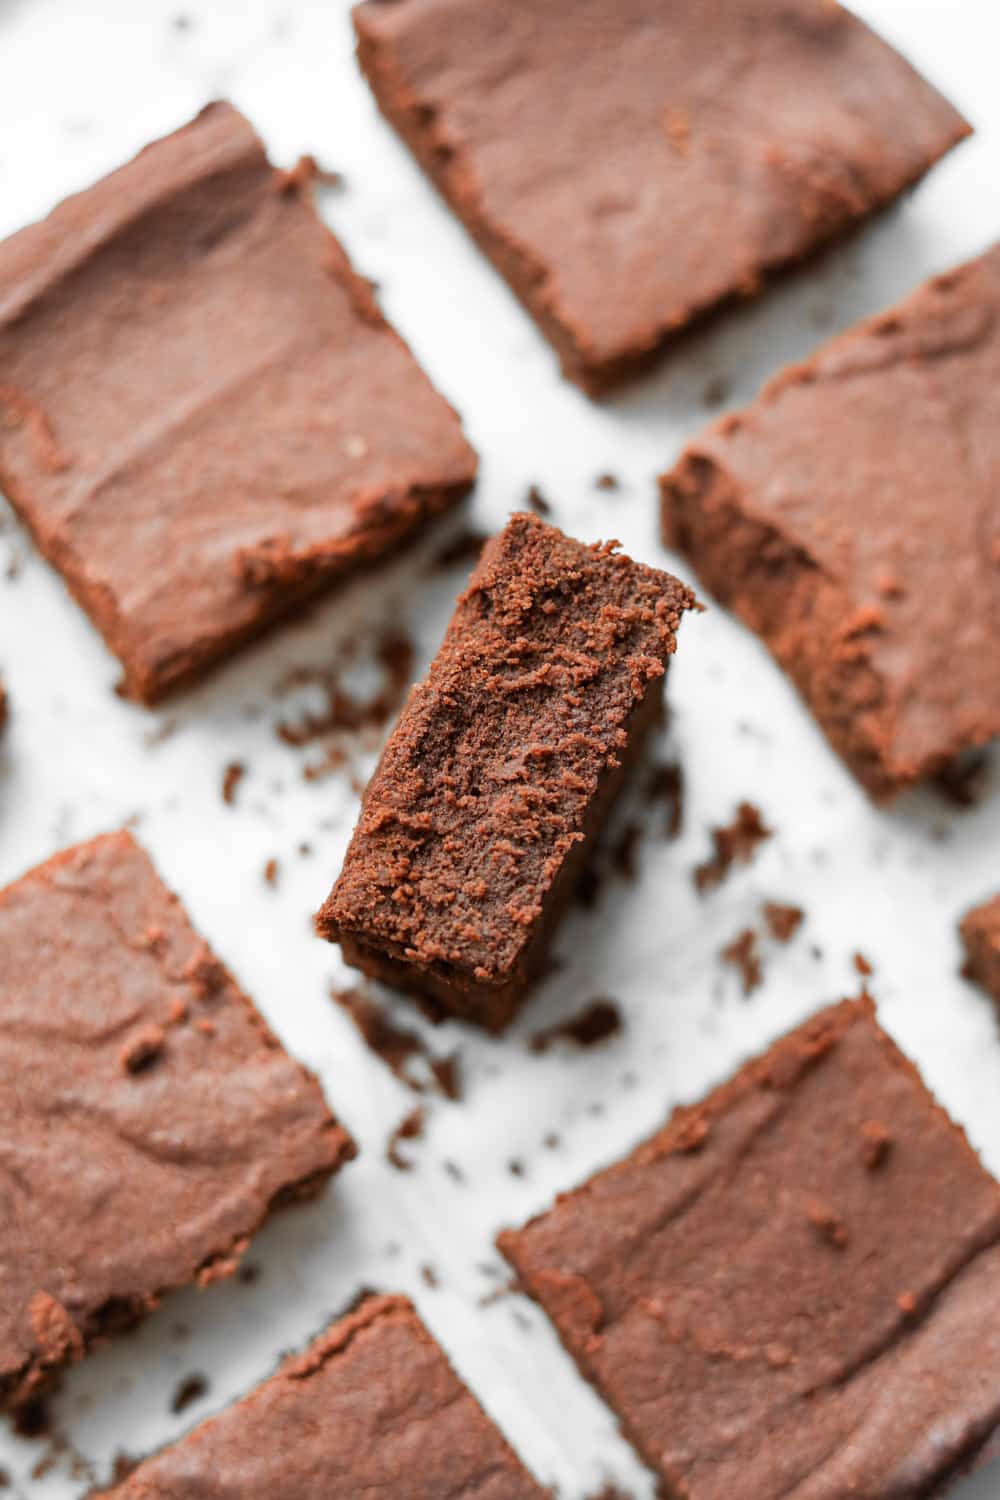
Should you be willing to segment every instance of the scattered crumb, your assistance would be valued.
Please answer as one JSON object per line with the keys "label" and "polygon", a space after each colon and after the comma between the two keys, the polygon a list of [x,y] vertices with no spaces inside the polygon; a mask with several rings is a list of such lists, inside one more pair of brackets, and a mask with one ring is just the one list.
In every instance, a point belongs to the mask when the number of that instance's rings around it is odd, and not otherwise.
{"label": "scattered crumb", "polygon": [[264,867],[263,874],[263,878],[266,884],[272,887],[276,886],[278,882],[280,866],[279,861],[273,857],[268,859]]}
{"label": "scattered crumb", "polygon": [[[343,990],[331,989],[331,997],[351,1018],[365,1043],[398,1078],[416,1093],[425,1093],[431,1081],[443,1097],[455,1100],[461,1098],[460,1058],[456,1052],[443,1057],[434,1057],[418,1033],[396,1025],[388,1016],[384,1008],[355,988]],[[426,1063],[428,1077],[426,1081],[414,1075],[410,1063],[418,1059]]]}
{"label": "scattered crumb", "polygon": [[305,858],[310,857],[313,852],[312,846],[307,842],[303,841],[298,846],[298,850],[297,851],[300,857]]}
{"label": "scattered crumb", "polygon": [[561,1138],[559,1134],[555,1132],[548,1132],[543,1139],[543,1144],[547,1149],[554,1150],[558,1149],[561,1145]]}
{"label": "scattered crumb", "polygon": [[255,1285],[260,1279],[261,1274],[259,1266],[252,1263],[248,1263],[240,1266],[238,1273],[238,1281],[243,1285]]}
{"label": "scattered crumb", "polygon": [[698,890],[703,892],[718,886],[728,875],[734,863],[748,864],[754,856],[759,845],[771,837],[774,832],[765,826],[759,811],[752,803],[745,801],[739,804],[733,823],[711,829],[714,846],[714,855],[695,869],[693,879]]}
{"label": "scattered crumb", "polygon": [[853,955],[853,965],[858,974],[864,977],[870,976],[873,972],[873,967],[867,958],[862,953],[858,952]]}
{"label": "scattered crumb", "polygon": [[507,1165],[507,1169],[510,1175],[518,1178],[522,1178],[526,1175],[526,1171],[524,1162],[516,1157],[508,1161]]}
{"label": "scattered crumb", "polygon": [[763,978],[763,971],[757,945],[758,941],[756,932],[751,928],[747,928],[721,950],[720,955],[723,961],[732,965],[738,969],[742,978],[744,994],[748,995],[761,985]]}
{"label": "scattered crumb", "polygon": [[804,919],[804,911],[796,906],[770,901],[764,903],[762,910],[771,935],[779,942],[786,943],[793,937]]}
{"label": "scattered crumb", "polygon": [[[356,732],[370,728],[380,729],[396,714],[412,678],[414,651],[411,639],[401,632],[387,630],[378,637],[374,649],[374,655],[382,670],[384,680],[382,688],[369,700],[360,700],[344,688],[336,670],[314,667],[299,668],[285,679],[283,688],[310,685],[321,687],[326,697],[326,707],[318,714],[307,713],[297,722],[280,721],[276,727],[277,736],[286,744],[296,748],[303,747],[336,732]],[[319,771],[313,766],[307,779],[318,779]]]}
{"label": "scattered crumb", "polygon": [[460,1066],[460,1054],[456,1052],[440,1058],[430,1058],[429,1063],[431,1072],[442,1094],[451,1101],[459,1101],[463,1096]]}
{"label": "scattered crumb", "polygon": [[171,1400],[170,1409],[172,1413],[179,1414],[206,1395],[209,1389],[209,1383],[206,1377],[199,1373],[193,1373],[182,1380],[178,1385]]}
{"label": "scattered crumb", "polygon": [[609,850],[613,868],[623,879],[632,882],[637,878],[638,870],[636,854],[641,834],[640,828],[635,823],[628,823],[622,829]]}
{"label": "scattered crumb", "polygon": [[464,1184],[466,1181],[465,1173],[457,1163],[449,1159],[445,1159],[442,1165],[446,1173],[452,1180],[458,1184]]}
{"label": "scattered crumb", "polygon": [[162,1027],[152,1024],[141,1029],[122,1047],[119,1056],[122,1069],[131,1074],[141,1073],[155,1064],[164,1053],[166,1042],[166,1035]]}
{"label": "scattered crumb", "polygon": [[488,534],[473,528],[464,528],[437,552],[433,561],[434,570],[444,570],[460,563],[478,559],[484,545],[489,538]]}
{"label": "scattered crumb", "polygon": [[423,1263],[420,1268],[420,1272],[422,1279],[427,1287],[434,1289],[440,1286],[440,1280],[436,1271],[432,1265],[428,1263]]}
{"label": "scattered crumb", "polygon": [[552,506],[543,494],[539,487],[533,484],[529,488],[527,496],[527,502],[531,510],[536,514],[543,517],[549,516],[552,512]]}
{"label": "scattered crumb", "polygon": [[666,835],[670,840],[678,837],[683,827],[683,769],[677,761],[653,766],[645,791],[646,800],[652,802],[663,802],[666,807]]}
{"label": "scattered crumb", "polygon": [[594,482],[596,489],[603,491],[618,491],[621,487],[621,483],[618,477],[613,473],[609,471],[605,471],[597,476]]}
{"label": "scattered crumb", "polygon": [[702,404],[710,410],[721,406],[728,400],[731,393],[731,381],[725,376],[718,375],[711,378],[704,387],[702,393]]}
{"label": "scattered crumb", "polygon": [[425,1131],[426,1115],[424,1108],[418,1106],[402,1119],[392,1132],[386,1146],[386,1158],[393,1167],[400,1171],[409,1171],[413,1169],[414,1163],[400,1154],[399,1148],[402,1142],[420,1139]]}
{"label": "scattered crumb", "polygon": [[237,790],[246,773],[246,765],[240,762],[231,762],[225,769],[223,778],[222,791],[222,799],[225,804],[230,806],[235,804]]}
{"label": "scattered crumb", "polygon": [[597,998],[575,1016],[536,1033],[530,1040],[530,1050],[536,1053],[546,1052],[555,1042],[567,1041],[583,1048],[593,1047],[618,1034],[623,1030],[623,1019],[617,1004],[609,998]]}

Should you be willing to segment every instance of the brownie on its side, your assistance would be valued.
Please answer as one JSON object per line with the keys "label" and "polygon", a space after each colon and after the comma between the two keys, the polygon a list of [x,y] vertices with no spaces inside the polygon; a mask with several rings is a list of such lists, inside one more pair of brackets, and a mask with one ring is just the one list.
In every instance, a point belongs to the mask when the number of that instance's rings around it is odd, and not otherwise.
{"label": "brownie on its side", "polygon": [[808,254],[893,199],[970,131],[965,120],[895,52],[835,0],[565,0],[559,5],[527,0],[368,0],[354,10],[359,59],[381,109],[553,344],[568,376],[596,394],[645,365],[687,324],[735,297],[753,294],[767,274]]}
{"label": "brownie on its side", "polygon": [[506,1231],[499,1241],[524,1286],[549,1312],[569,1350],[618,1415],[626,1432],[669,1493],[695,1500],[783,1500],[928,1500],[985,1454],[1000,1425],[1000,1188],[876,1022],[870,1000],[822,1011],[696,1107],[679,1111],[662,1132],[519,1231]]}
{"label": "brownie on its side", "polygon": [[708,587],[760,635],[801,692],[832,744],[873,797],[883,800],[933,775],[964,750],[1000,734],[1000,679],[995,652],[1000,605],[1000,438],[993,395],[1000,379],[1000,250],[998,246],[979,259],[929,282],[896,308],[833,340],[808,361],[779,375],[747,410],[723,418],[690,445],[676,468],[661,480],[664,538],[689,558]]}
{"label": "brownie on its side", "polygon": [[145,853],[125,832],[68,849],[0,893],[0,1406],[23,1404],[103,1336],[136,1322],[168,1289],[232,1273],[250,1237],[281,1203],[311,1196],[355,1150],[351,1139],[330,1114],[316,1079],[288,1056],[245,995],[191,927],[176,897],[164,887]]}
{"label": "brownie on its side", "polygon": [[290,1359],[252,1394],[148,1461],[112,1492],[116,1500],[215,1500],[221,1496],[263,1500],[382,1500],[545,1500],[542,1491],[458,1377],[405,1298],[384,1296],[370,1299],[319,1337],[304,1354]]}
{"label": "brownie on its side", "polygon": [[691,592],[671,576],[635,563],[609,545],[586,546],[524,513],[487,545],[425,682],[415,687],[369,786],[341,875],[316,921],[320,935],[340,943],[347,962],[382,980],[436,999],[445,1009],[497,1031],[507,1023],[545,961],[549,938],[626,771],[659,714],[660,685],[682,613],[694,603]]}
{"label": "brownie on its side", "polygon": [[251,125],[230,106],[216,103],[186,126],[0,246],[0,485],[125,667],[125,691],[146,703],[158,700],[338,579],[373,563],[469,490],[477,465],[454,412],[430,384],[313,208],[306,174],[274,172]]}
{"label": "brownie on its side", "polygon": [[969,911],[961,921],[960,930],[967,957],[965,975],[976,982],[1000,1005],[1000,893],[992,899]]}

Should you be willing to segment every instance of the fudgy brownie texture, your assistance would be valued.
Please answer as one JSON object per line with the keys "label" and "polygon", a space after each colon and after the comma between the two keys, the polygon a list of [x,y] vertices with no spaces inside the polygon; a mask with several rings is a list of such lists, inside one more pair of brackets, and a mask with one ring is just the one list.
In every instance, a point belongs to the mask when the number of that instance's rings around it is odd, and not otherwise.
{"label": "fudgy brownie texture", "polygon": [[734,297],[753,294],[767,273],[803,257],[898,195],[969,131],[965,121],[887,45],[833,0],[708,0],[664,5],[661,0],[569,0],[557,5],[524,0],[371,0],[354,9],[359,60],[385,115],[553,343],[567,375],[596,394],[649,362],[686,324]]}
{"label": "fudgy brownie texture", "polygon": [[401,1297],[376,1297],[334,1325],[301,1356],[291,1358],[254,1393],[139,1467],[114,1493],[115,1500],[217,1500],[259,1496],[259,1500],[381,1500],[544,1500],[543,1492],[455,1374],[407,1300]]}
{"label": "fudgy brownie texture", "polygon": [[934,774],[962,752],[1000,733],[1000,679],[995,652],[1000,618],[1000,433],[992,396],[1000,378],[1000,246],[974,262],[930,281],[903,303],[827,344],[810,360],[779,375],[750,408],[720,420],[689,446],[677,467],[661,480],[664,540],[688,556],[709,589],[761,635],[810,706],[832,744],[874,798],[885,799]]}
{"label": "fudgy brownie texture", "polygon": [[845,1500],[926,1500],[984,1454],[1000,1420],[1000,1188],[876,1022],[871,1001],[861,1000],[823,1011],[694,1108],[680,1110],[660,1133],[522,1229],[501,1234],[500,1244],[526,1289],[543,1304],[575,1359],[618,1414],[626,1432],[671,1495],[691,1500]]}
{"label": "fudgy brownie texture", "polygon": [[660,711],[660,685],[682,613],[694,603],[691,592],[671,576],[635,563],[608,544],[587,547],[525,513],[488,544],[424,683],[415,687],[364,796],[361,816],[338,881],[316,921],[321,935],[339,942],[347,961],[378,978],[435,999],[448,1010],[496,1030],[504,1026],[545,963],[548,941],[621,780]]}
{"label": "fudgy brownie texture", "polygon": [[307,174],[275,172],[250,124],[228,105],[218,104],[0,247],[0,485],[124,665],[126,692],[152,703],[337,579],[382,559],[390,549],[469,490],[477,464],[454,412],[431,386],[312,207]]}
{"label": "fudgy brownie texture", "polygon": [[355,1149],[327,1108],[317,1081],[288,1056],[245,995],[191,927],[177,899],[162,885],[145,852],[124,832],[67,850],[0,893],[0,1406],[23,1404],[105,1334],[127,1327],[156,1305],[162,1291],[232,1273],[250,1237],[279,1204],[313,1195]]}
{"label": "fudgy brownie texture", "polygon": [[965,974],[984,988],[1000,1006],[1000,893],[994,898],[971,910],[962,919],[960,930],[967,957]]}

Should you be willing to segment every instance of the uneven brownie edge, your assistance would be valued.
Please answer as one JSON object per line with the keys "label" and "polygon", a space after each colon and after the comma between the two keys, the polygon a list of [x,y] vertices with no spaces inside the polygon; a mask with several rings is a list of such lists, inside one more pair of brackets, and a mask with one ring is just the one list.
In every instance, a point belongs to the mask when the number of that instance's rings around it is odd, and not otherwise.
{"label": "uneven brownie edge", "polygon": [[[53,1118],[47,1153],[34,1167],[34,1199],[80,1211],[79,1239],[49,1218],[52,1251],[34,1242],[28,1213],[22,1213],[19,1261],[30,1268],[4,1308],[0,1364],[0,1407],[16,1409],[57,1383],[61,1372],[110,1336],[125,1331],[155,1309],[166,1293],[191,1284],[206,1286],[235,1272],[252,1236],[280,1208],[315,1197],[334,1173],[357,1154],[354,1141],[329,1110],[316,1077],[288,1054],[231,975],[195,931],[177,897],[164,886],[145,852],[126,831],[63,851],[0,892],[0,1084],[12,1068],[21,1079],[21,1109],[29,1120]],[[40,1096],[36,1079],[41,1045],[24,1026],[17,952],[25,909],[32,920],[64,898],[101,907],[85,929],[63,923],[58,929],[66,977],[40,975],[31,999],[57,1028],[45,1053],[47,1088]],[[66,1131],[60,1121],[64,1111],[74,1125],[76,1188],[60,1187]],[[211,1075],[220,1099],[228,1082],[232,1089],[223,1134],[214,1103],[198,1092]],[[189,1211],[190,1221],[168,1225],[156,1218],[155,1197],[169,1188],[174,1212]],[[100,881],[117,881],[127,897],[123,911],[112,911],[103,899]],[[105,1013],[97,963],[115,976],[104,981],[119,995],[119,1011]],[[140,1192],[147,1170],[154,1211],[143,1238]],[[128,1216],[127,1240],[100,1205],[118,1193],[116,1213]],[[103,918],[117,946],[110,956],[100,948]],[[14,1132],[6,1142],[13,1164],[26,1143]],[[252,1086],[262,1097],[244,1108],[238,1090]],[[32,1329],[30,1352],[25,1350],[25,1324]],[[180,1175],[200,1172],[199,1187]],[[175,1168],[180,1181],[155,1175]],[[261,1140],[273,1128],[276,1141]]]}
{"label": "uneven brownie edge", "polygon": [[[556,350],[564,374],[596,398],[648,370],[690,328],[716,316],[728,306],[758,295],[769,280],[818,254],[899,197],[972,132],[969,123],[893,49],[853,14],[831,4],[824,14],[818,5],[813,24],[838,24],[866,37],[876,77],[872,82],[908,95],[902,112],[926,110],[927,140],[904,167],[901,161],[891,168],[878,160],[878,127],[872,122],[874,161],[836,160],[830,173],[811,184],[817,202],[800,210],[784,209],[785,215],[811,221],[809,231],[792,237],[793,244],[772,254],[764,253],[709,295],[690,299],[683,307],[663,308],[642,335],[613,354],[598,354],[570,310],[560,308],[553,284],[560,267],[557,253],[549,265],[541,252],[525,243],[512,226],[492,216],[487,203],[490,183],[481,181],[478,162],[442,115],[450,100],[434,96],[435,77],[428,76],[426,93],[407,76],[395,38],[385,23],[383,0],[368,0],[353,9],[358,59],[379,107],[485,255],[491,260]],[[670,102],[664,99],[664,114],[669,135]],[[792,171],[795,153],[789,150],[786,170]],[[940,113],[936,130],[929,123]],[[837,185],[838,169],[846,180]],[[876,78],[882,68],[889,77]],[[805,15],[796,18],[806,28]]]}
{"label": "uneven brownie edge", "polygon": [[[1000,606],[1000,534],[996,534],[992,476],[999,454],[986,397],[1000,367],[1000,247],[930,280],[897,305],[826,343],[810,359],[777,375],[749,407],[720,419],[690,444],[674,469],[660,478],[662,539],[687,557],[707,587],[761,636],[803,696],[833,746],[875,800],[884,801],[948,768],[960,755],[1000,735],[1000,690],[990,660],[992,623]],[[961,585],[952,559],[962,558]]]}
{"label": "uneven brownie edge", "polygon": [[[213,239],[245,242],[246,256],[232,262],[231,278],[245,277],[247,299],[258,308],[269,294],[272,312],[256,346],[249,331],[224,359],[209,345],[187,396],[148,372],[149,409],[164,408],[162,420],[143,411],[135,437],[102,413],[109,395],[100,390],[93,432],[81,439],[76,390],[61,398],[73,414],[74,434],[62,442],[64,410],[30,361],[26,366],[43,391],[0,383],[0,484],[45,556],[125,667],[121,692],[150,706],[186,687],[247,644],[350,577],[382,563],[470,492],[478,466],[454,409],[432,386],[313,206],[308,175],[275,171],[250,123],[228,104],[215,102],[187,124],[0,245],[0,287],[9,311],[0,325],[0,347],[41,335],[54,365],[63,338],[72,352],[78,331],[71,317],[63,334],[47,323],[46,304],[79,282],[84,331],[108,274],[104,263],[124,259],[123,292],[135,321],[159,319],[157,294],[177,305],[169,356],[182,365],[202,337],[190,310],[204,304],[223,329],[234,321],[233,294],[212,270],[210,284],[200,282],[199,261],[212,262]],[[152,488],[171,489],[160,449],[171,420],[177,422],[178,504],[163,509],[172,540],[164,555],[185,557],[180,528],[189,532],[188,568],[145,592],[96,545],[87,518],[117,485],[132,505],[131,468]],[[230,512],[219,457],[227,440],[226,414],[233,429],[256,433],[258,472],[232,462]],[[325,387],[341,389],[350,375],[353,386],[372,391],[365,438],[352,431],[359,402],[350,395],[321,404]],[[147,303],[142,303],[144,241],[155,237],[162,246],[164,287],[151,276]],[[135,575],[152,571],[141,540],[151,523],[144,511],[118,545],[135,551]],[[379,446],[373,434],[377,401],[402,416]],[[219,507],[214,553],[199,529],[208,502]],[[259,489],[274,485],[273,532],[263,527]],[[253,416],[265,393],[273,393],[274,431]],[[266,234],[287,251],[287,275],[268,254]]]}
{"label": "uneven brownie edge", "polygon": [[658,717],[663,676],[682,614],[695,600],[677,579],[633,562],[607,545],[584,546],[530,515],[518,515],[488,544],[424,683],[415,688],[363,798],[361,815],[340,875],[316,922],[319,935],[340,943],[347,962],[496,1031],[504,1027],[543,968],[550,936],[618,789]]}
{"label": "uneven brownie edge", "polygon": [[[361,1494],[405,1500],[463,1500],[474,1493],[495,1500],[543,1500],[543,1492],[457,1375],[405,1296],[373,1295],[319,1336],[302,1355],[293,1355],[247,1397],[147,1460],[121,1484],[104,1493],[122,1500],[206,1500],[219,1494],[282,1495],[291,1500],[346,1500]],[[267,1488],[280,1474],[280,1488]]]}
{"label": "uneven brownie edge", "polygon": [[[1000,1287],[1000,1192],[960,1130],[930,1095],[915,1068],[875,1024],[873,1003],[865,997],[823,1011],[745,1067],[698,1106],[678,1109],[664,1130],[519,1229],[504,1231],[497,1239],[523,1290],[542,1304],[581,1371],[615,1410],[624,1432],[670,1494],[697,1500],[729,1500],[734,1461],[745,1475],[748,1492],[767,1500],[801,1492],[803,1499],[929,1500],[991,1457],[1000,1429],[1000,1332],[982,1322]],[[752,1331],[727,1326],[728,1299],[741,1284],[733,1261],[733,1282],[714,1282],[699,1257],[659,1262],[647,1239],[672,1232],[721,1172],[715,1218],[725,1247],[726,1199],[740,1183],[739,1166],[783,1119],[784,1099],[838,1058],[858,1026],[882,1054],[887,1119],[895,1109],[918,1111],[921,1127],[915,1158],[930,1140],[932,1159],[911,1161],[909,1175],[954,1169],[953,1206],[921,1204],[918,1218],[883,1219],[876,1211],[870,1234],[887,1263],[926,1256],[913,1285],[887,1283],[899,1306],[882,1310],[877,1331],[858,1321],[846,1350],[824,1349],[823,1320],[844,1288],[843,1277],[816,1295],[816,1327],[804,1346],[829,1362],[827,1374],[795,1390],[796,1354],[779,1342],[755,1352]],[[762,1223],[761,1254],[775,1252],[783,1266],[779,1326],[793,1346],[806,1336],[792,1318],[803,1317],[804,1259],[826,1255],[832,1267],[843,1264],[864,1308],[869,1301],[865,1278],[882,1274],[850,1260],[860,1222],[837,1217],[837,1203],[819,1196],[805,1205],[802,1226],[813,1242],[791,1256]],[[858,1171],[876,1185],[907,1140],[873,1117],[854,1136]],[[757,1405],[749,1387],[747,1422],[734,1424],[724,1385],[748,1369],[759,1385],[789,1378],[789,1395]],[[775,1284],[757,1287],[753,1230],[739,1218],[746,1261],[743,1300],[775,1297]],[[686,1350],[703,1378],[683,1390]],[[779,1215],[784,1185],[764,1177]],[[906,1404],[922,1391],[927,1393],[913,1418]],[[807,1154],[823,1155],[818,1141],[801,1141]],[[761,1425],[770,1433],[766,1445],[754,1446]],[[660,1363],[678,1383],[651,1372]],[[679,1174],[668,1190],[664,1172]],[[834,1446],[821,1452],[824,1431]]]}
{"label": "uneven brownie edge", "polygon": [[960,923],[960,933],[966,955],[965,976],[980,985],[1000,1009],[1000,893],[967,912]]}

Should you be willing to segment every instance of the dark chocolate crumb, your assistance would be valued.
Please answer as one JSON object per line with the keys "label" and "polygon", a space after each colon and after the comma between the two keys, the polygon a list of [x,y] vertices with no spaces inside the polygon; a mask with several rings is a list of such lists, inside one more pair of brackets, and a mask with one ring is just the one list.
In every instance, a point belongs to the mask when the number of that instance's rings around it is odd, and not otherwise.
{"label": "dark chocolate crumb", "polygon": [[543,1144],[547,1149],[554,1150],[558,1149],[561,1145],[561,1138],[559,1134],[555,1132],[548,1132],[543,1139]]}
{"label": "dark chocolate crumb", "polygon": [[[440,1058],[431,1055],[423,1040],[416,1032],[396,1025],[381,1006],[357,989],[352,988],[344,990],[331,989],[331,997],[351,1018],[369,1049],[378,1056],[400,1081],[417,1093],[425,1093],[432,1082],[443,1097],[455,1100],[461,1097],[460,1059],[456,1052]],[[414,1075],[410,1063],[418,1059],[426,1064],[428,1076],[426,1081]]]}
{"label": "dark chocolate crumb", "polygon": [[193,1373],[182,1380],[177,1387],[172,1398],[170,1408],[172,1413],[179,1414],[196,1402],[202,1399],[208,1393],[209,1383],[206,1377],[199,1373]]}
{"label": "dark chocolate crumb", "polygon": [[768,901],[763,904],[763,913],[771,934],[778,942],[787,943],[794,935],[804,919],[804,911],[797,906]]}
{"label": "dark chocolate crumb", "polygon": [[426,1286],[432,1289],[439,1287],[440,1281],[437,1273],[433,1266],[428,1263],[423,1263],[420,1268],[420,1274]]}
{"label": "dark chocolate crumb", "polygon": [[723,961],[736,967],[741,974],[744,994],[748,995],[761,985],[763,978],[763,970],[757,946],[757,935],[753,928],[746,928],[719,952]]}
{"label": "dark chocolate crumb", "polygon": [[38,1439],[48,1435],[52,1431],[50,1410],[42,1398],[33,1398],[15,1409],[13,1413],[13,1427],[17,1435],[29,1439]]}
{"label": "dark chocolate crumb", "polygon": [[460,1055],[456,1052],[440,1058],[430,1058],[429,1063],[431,1072],[443,1096],[454,1102],[462,1099],[462,1082],[460,1068]]}
{"label": "dark chocolate crumb", "polygon": [[728,400],[731,393],[731,383],[727,377],[719,375],[711,378],[704,387],[702,393],[702,402],[704,406],[710,409],[716,408],[722,405]]}
{"label": "dark chocolate crumb", "polygon": [[442,1164],[445,1171],[450,1178],[458,1184],[464,1184],[467,1180],[464,1172],[458,1164],[452,1160],[446,1159]]}
{"label": "dark chocolate crumb", "polygon": [[225,769],[223,778],[222,791],[222,799],[225,804],[230,806],[235,803],[237,790],[246,773],[246,766],[240,762],[231,762]]}
{"label": "dark chocolate crumb", "polygon": [[536,1053],[546,1052],[555,1042],[567,1041],[583,1048],[593,1047],[622,1032],[623,1026],[621,1013],[616,1003],[611,999],[602,997],[596,999],[573,1017],[537,1032],[530,1040],[530,1049]]}
{"label": "dark chocolate crumb", "polygon": [[750,863],[759,845],[771,837],[773,831],[766,826],[759,811],[752,803],[746,801],[739,803],[736,816],[731,824],[711,829],[714,848],[713,856],[694,870],[694,879],[697,889],[703,892],[717,886],[726,878],[734,863]]}
{"label": "dark chocolate crumb", "polygon": [[[327,704],[319,714],[306,714],[296,723],[281,721],[276,727],[277,736],[286,744],[300,748],[336,732],[356,732],[370,728],[382,728],[394,715],[401,703],[411,679],[414,654],[412,641],[401,632],[386,630],[375,643],[374,654],[382,670],[384,679],[382,688],[370,699],[360,700],[344,688],[336,671],[312,666],[298,668],[285,679],[282,685],[284,689],[305,685],[319,686],[325,694]],[[317,768],[312,768],[310,779],[317,779]]]}
{"label": "dark chocolate crumb", "polygon": [[422,1107],[418,1107],[405,1116],[392,1132],[386,1146],[386,1158],[392,1166],[401,1171],[413,1170],[414,1162],[400,1155],[399,1146],[404,1141],[418,1140],[423,1134],[426,1122],[425,1112]]}
{"label": "dark chocolate crumb", "polygon": [[539,516],[546,517],[552,513],[552,507],[538,486],[531,484],[527,496],[527,502],[531,510]]}
{"label": "dark chocolate crumb", "polygon": [[602,491],[617,491],[621,486],[619,478],[613,473],[609,471],[605,471],[597,476],[595,480],[595,488]]}
{"label": "dark chocolate crumb", "polygon": [[240,1266],[238,1273],[238,1280],[243,1285],[254,1285],[260,1280],[261,1272],[258,1265],[251,1263],[247,1263]]}

